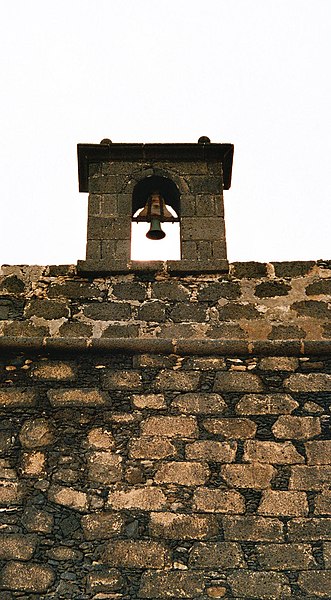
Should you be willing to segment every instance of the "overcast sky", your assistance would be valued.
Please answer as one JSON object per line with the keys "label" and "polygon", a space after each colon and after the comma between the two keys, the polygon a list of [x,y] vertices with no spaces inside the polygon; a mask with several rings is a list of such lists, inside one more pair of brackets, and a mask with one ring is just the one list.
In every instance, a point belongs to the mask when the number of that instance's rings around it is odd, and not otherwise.
{"label": "overcast sky", "polygon": [[232,188],[224,193],[229,260],[297,260],[331,258],[331,130],[330,123],[331,101],[330,67],[331,45],[331,0],[13,0],[1,2],[1,87],[0,103],[1,127],[1,204],[0,263],[58,264],[75,262],[85,256],[87,195],[78,193],[76,143],[98,143],[107,136],[115,142],[196,142],[201,135],[209,136],[212,142],[234,143],[235,148]]}

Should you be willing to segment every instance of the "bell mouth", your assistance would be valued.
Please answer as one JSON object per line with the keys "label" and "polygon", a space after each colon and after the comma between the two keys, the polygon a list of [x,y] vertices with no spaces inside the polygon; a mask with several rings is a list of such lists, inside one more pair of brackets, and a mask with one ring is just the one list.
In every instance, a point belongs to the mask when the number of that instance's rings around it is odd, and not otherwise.
{"label": "bell mouth", "polygon": [[147,238],[153,240],[160,240],[164,238],[165,238],[166,234],[160,229],[161,230],[149,230],[146,235]]}

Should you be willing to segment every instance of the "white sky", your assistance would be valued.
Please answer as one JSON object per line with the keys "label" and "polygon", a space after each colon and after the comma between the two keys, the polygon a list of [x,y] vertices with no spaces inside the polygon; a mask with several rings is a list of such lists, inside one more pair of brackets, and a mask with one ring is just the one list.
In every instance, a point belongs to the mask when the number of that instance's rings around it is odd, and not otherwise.
{"label": "white sky", "polygon": [[231,190],[224,192],[229,260],[284,260],[330,258],[331,188],[330,166],[331,152],[330,114],[331,110],[330,60],[331,54],[331,0],[3,0],[1,4],[0,45],[1,77],[0,112],[1,116],[1,200],[0,263],[60,264],[73,263],[85,256],[87,195],[78,193],[76,143],[98,143],[107,136],[115,142],[196,142],[201,135],[209,136],[212,142],[235,143],[235,154]]}

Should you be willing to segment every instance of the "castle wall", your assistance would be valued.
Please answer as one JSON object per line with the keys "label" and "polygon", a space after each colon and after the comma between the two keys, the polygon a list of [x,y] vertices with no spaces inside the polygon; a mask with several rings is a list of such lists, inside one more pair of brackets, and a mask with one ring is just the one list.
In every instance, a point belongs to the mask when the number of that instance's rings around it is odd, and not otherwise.
{"label": "castle wall", "polygon": [[84,279],[71,267],[3,267],[0,285],[0,342],[1,354],[0,415],[0,600],[48,598],[91,600],[151,598],[185,599],[235,598],[240,599],[327,598],[331,596],[330,440],[329,427],[331,396],[330,315],[331,263],[234,263],[228,276],[169,277],[165,272]]}

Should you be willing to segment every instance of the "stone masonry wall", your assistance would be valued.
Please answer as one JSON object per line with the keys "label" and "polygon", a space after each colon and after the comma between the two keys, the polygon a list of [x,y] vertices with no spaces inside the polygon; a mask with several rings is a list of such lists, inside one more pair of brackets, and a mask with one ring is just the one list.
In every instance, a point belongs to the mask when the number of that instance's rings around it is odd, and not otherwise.
{"label": "stone masonry wall", "polygon": [[169,278],[165,273],[93,279],[78,278],[73,267],[3,267],[0,285],[0,600],[72,599],[77,600],[189,599],[232,598],[249,600],[291,598],[310,600],[331,597],[331,479],[329,422],[331,399],[330,305],[331,263],[236,263],[227,277]]}

